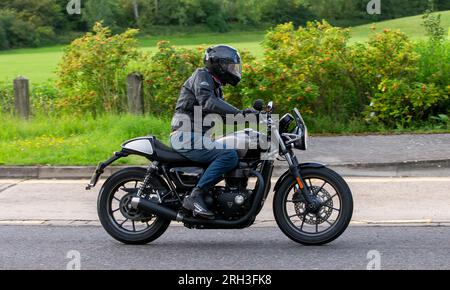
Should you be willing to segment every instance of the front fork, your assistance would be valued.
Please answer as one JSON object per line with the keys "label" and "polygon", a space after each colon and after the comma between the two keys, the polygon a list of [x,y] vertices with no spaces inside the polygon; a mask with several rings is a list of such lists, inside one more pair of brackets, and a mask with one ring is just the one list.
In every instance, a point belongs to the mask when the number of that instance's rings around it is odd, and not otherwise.
{"label": "front fork", "polygon": [[292,175],[296,180],[295,189],[297,193],[298,191],[306,202],[306,205],[309,211],[315,211],[319,209],[321,205],[321,201],[314,194],[310,192],[309,187],[307,186],[300,173],[298,161],[296,157],[293,153],[291,149],[286,148],[282,138],[278,130],[274,127],[273,133],[280,143],[281,155],[284,156],[289,166],[289,170]]}
{"label": "front fork", "polygon": [[289,164],[289,170],[292,175],[296,179],[295,189],[297,193],[298,191],[306,202],[307,212],[315,212],[321,208],[322,202],[316,195],[312,193],[302,177],[300,173],[299,164],[295,155],[288,152],[285,156],[287,161]]}

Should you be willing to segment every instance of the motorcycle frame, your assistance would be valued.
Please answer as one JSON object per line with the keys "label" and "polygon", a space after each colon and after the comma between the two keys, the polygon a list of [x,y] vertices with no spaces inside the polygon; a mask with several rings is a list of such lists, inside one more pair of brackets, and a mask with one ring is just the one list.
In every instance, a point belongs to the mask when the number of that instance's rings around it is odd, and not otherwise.
{"label": "motorcycle frame", "polygon": [[[170,191],[161,196],[159,192],[157,192],[159,202],[162,203],[166,196],[173,193],[181,206],[182,201],[182,197],[168,174],[168,166],[157,161],[153,161],[147,169],[143,183],[138,190],[137,197],[145,202],[147,209],[153,208],[154,211],[158,211],[164,214],[166,218],[183,222],[188,227],[217,229],[238,228],[243,228],[252,225],[257,216],[260,212],[270,191],[274,164],[274,160],[258,160],[249,167],[250,175],[256,176],[258,180],[256,186],[256,194],[249,212],[243,217],[235,221],[215,220],[207,220],[199,218],[184,216],[178,208],[176,212],[170,208],[162,209],[163,206],[148,200],[143,192],[152,177],[157,177],[166,184]],[[289,170],[284,173],[277,181],[274,188],[274,192],[276,193],[283,181],[291,175],[296,180],[295,189],[300,193],[307,203],[314,203],[314,198],[305,183],[301,175],[301,169],[311,167],[315,168],[324,167],[324,164],[314,163],[299,163],[297,158],[293,152],[293,148],[292,144],[286,145],[280,133],[276,127],[272,125],[271,108],[267,110],[267,124],[270,134],[270,138],[276,138],[280,147],[280,156],[284,157],[289,166]],[[136,153],[123,149],[104,162],[99,164],[89,184],[86,188],[88,190],[94,187],[105,168],[120,158],[135,154]],[[259,171],[255,171],[256,167],[261,164]]]}

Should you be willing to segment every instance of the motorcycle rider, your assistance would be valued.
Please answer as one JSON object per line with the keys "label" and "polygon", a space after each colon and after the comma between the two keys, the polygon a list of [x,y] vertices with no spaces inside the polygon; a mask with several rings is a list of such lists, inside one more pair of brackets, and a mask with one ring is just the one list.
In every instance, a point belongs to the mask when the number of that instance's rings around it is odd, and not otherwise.
{"label": "motorcycle rider", "polygon": [[[211,126],[203,126],[203,120],[201,124],[194,124],[194,111],[196,106],[201,107],[203,119],[207,113],[219,114],[223,118],[228,114],[242,114],[257,113],[252,109],[240,110],[225,101],[223,95],[222,86],[228,84],[235,86],[241,81],[242,67],[240,55],[235,48],[225,45],[217,45],[207,49],[204,56],[204,63],[205,67],[197,69],[182,86],[171,124],[172,130],[170,141],[176,151],[188,159],[198,163],[210,164],[190,194],[183,200],[183,207],[204,218],[214,218],[214,214],[208,209],[204,199],[207,190],[221,179],[222,175],[234,169],[238,164],[238,155],[235,149],[221,147],[210,138]],[[186,127],[183,120],[191,123]]]}

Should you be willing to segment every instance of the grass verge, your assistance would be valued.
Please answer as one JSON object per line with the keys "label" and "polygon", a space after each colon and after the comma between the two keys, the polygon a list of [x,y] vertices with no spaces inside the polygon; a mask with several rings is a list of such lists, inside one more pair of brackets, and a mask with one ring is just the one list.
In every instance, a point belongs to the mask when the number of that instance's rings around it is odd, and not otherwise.
{"label": "grass verge", "polygon": [[[170,121],[167,117],[120,115],[107,115],[95,118],[87,116],[82,118],[76,118],[69,116],[56,117],[38,116],[28,121],[21,120],[13,117],[0,115],[0,122],[2,126],[0,133],[0,165],[96,165],[99,161],[103,161],[110,157],[113,152],[120,149],[120,145],[123,141],[140,136],[153,135],[163,142],[167,143],[170,130]],[[327,117],[312,116],[305,119],[309,129],[313,136],[322,135],[388,134],[411,133],[450,133],[450,124],[440,124],[424,123],[407,129],[403,128],[392,130],[381,127],[369,126],[356,119],[352,119],[345,123],[339,122]],[[133,156],[119,160],[114,164],[147,164],[147,159]]]}
{"label": "grass verge", "polygon": [[[159,118],[152,116],[135,116],[127,115],[115,116],[110,115],[95,118],[85,117],[79,119],[68,116],[60,117],[48,117],[44,116],[36,117],[29,121],[20,120],[12,117],[0,116],[2,127],[0,131],[0,165],[96,165],[99,161],[103,161],[110,157],[112,152],[120,150],[120,144],[124,141],[136,137],[148,135],[154,135],[163,141],[167,141],[169,132],[169,120],[165,118]],[[145,164],[146,160],[138,157],[130,157],[120,160],[115,164]]]}

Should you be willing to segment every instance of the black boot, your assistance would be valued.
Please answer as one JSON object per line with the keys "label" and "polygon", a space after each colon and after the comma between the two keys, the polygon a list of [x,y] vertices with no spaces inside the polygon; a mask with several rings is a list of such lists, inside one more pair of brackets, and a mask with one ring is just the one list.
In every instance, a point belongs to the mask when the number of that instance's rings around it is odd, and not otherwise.
{"label": "black boot", "polygon": [[205,218],[212,219],[214,218],[214,213],[209,210],[208,209],[204,201],[203,197],[204,193],[200,188],[196,187],[192,190],[192,191],[190,195],[184,198],[183,203],[183,207],[186,209],[193,211],[194,215],[199,215]]}

